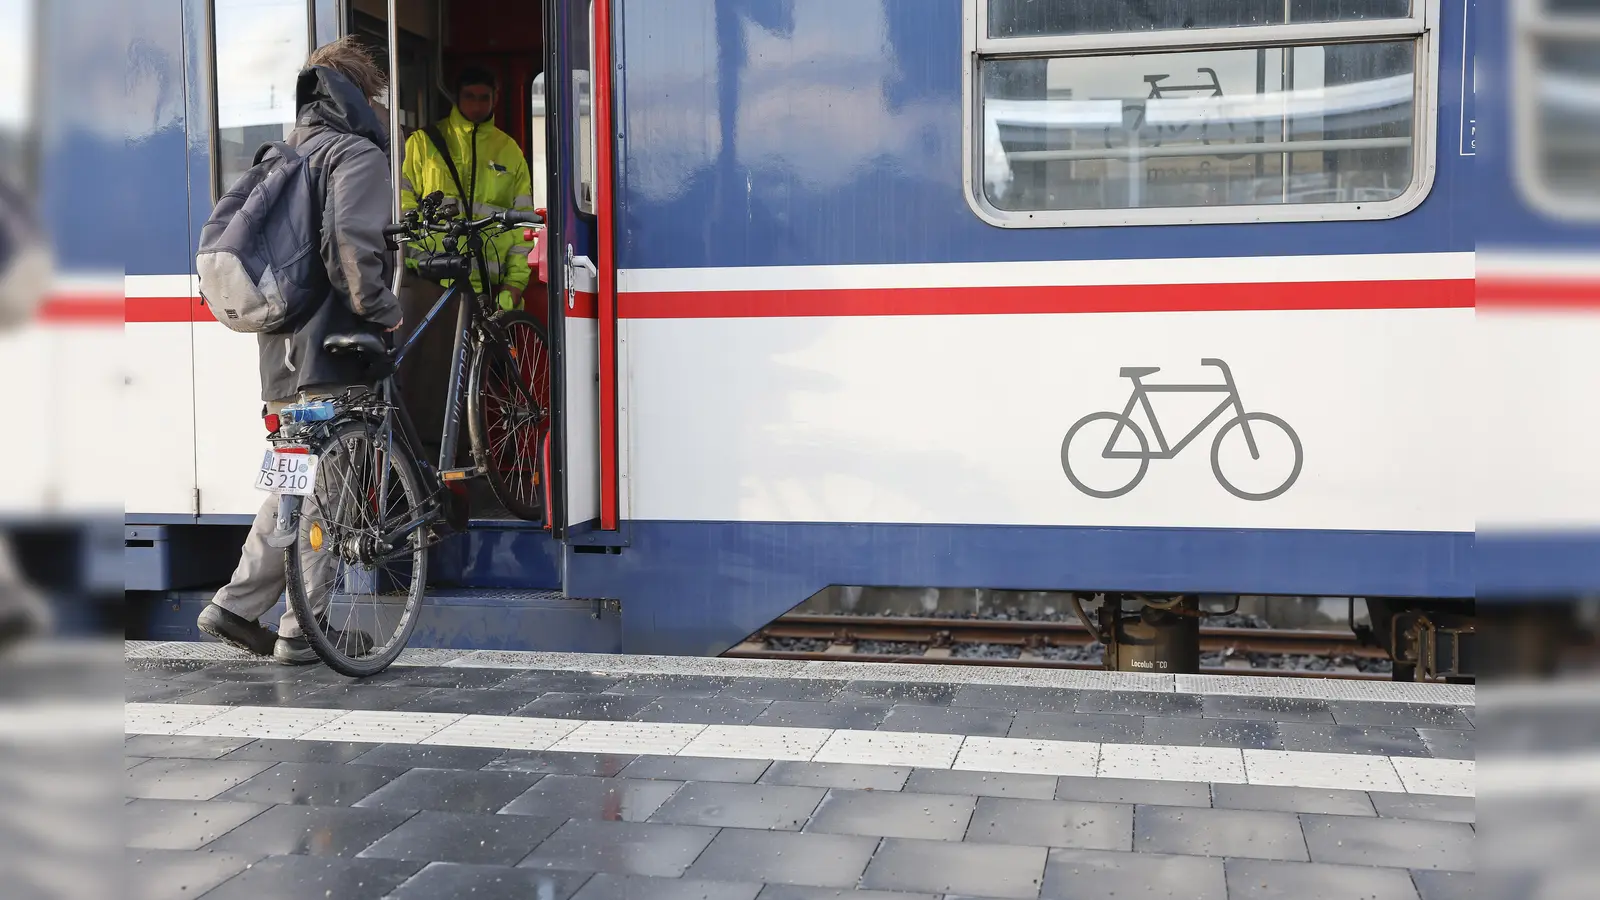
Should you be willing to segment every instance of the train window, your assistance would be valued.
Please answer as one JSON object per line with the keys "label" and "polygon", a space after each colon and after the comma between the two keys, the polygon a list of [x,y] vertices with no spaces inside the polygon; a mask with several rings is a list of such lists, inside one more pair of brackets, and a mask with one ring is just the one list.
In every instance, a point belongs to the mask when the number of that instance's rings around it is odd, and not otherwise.
{"label": "train window", "polygon": [[594,0],[586,0],[588,31],[575,34],[573,53],[573,82],[572,86],[574,118],[573,139],[575,194],[580,212],[593,215],[595,207],[595,174],[597,166],[596,153],[597,139],[592,107],[591,68],[595,38]]}
{"label": "train window", "polygon": [[987,35],[998,38],[1217,28],[1401,18],[1410,16],[1412,0],[1193,0],[1049,0],[987,0]]}
{"label": "train window", "polygon": [[973,0],[979,26],[969,36],[1002,33],[1007,37],[976,37],[968,86],[977,100],[969,106],[970,195],[979,214],[994,224],[1013,226],[1142,224],[1391,217],[1415,207],[1430,182],[1432,64],[1426,27],[1409,0],[1299,0],[1130,3],[1116,0],[1065,3]]}
{"label": "train window", "polygon": [[36,36],[34,3],[29,0],[0,0],[0,179],[7,187],[20,188],[31,186],[33,180],[26,165],[33,159],[34,129],[35,44]]}
{"label": "train window", "polygon": [[1600,0],[1544,0],[1543,4],[1524,6],[1517,22],[1521,35],[1514,42],[1521,57],[1514,69],[1516,103],[1512,105],[1515,117],[1518,181],[1530,200],[1550,213],[1571,218],[1600,219]]}
{"label": "train window", "polygon": [[297,77],[309,53],[310,25],[307,0],[213,0],[212,13],[214,42],[212,55],[216,110],[214,165],[219,195],[249,168],[260,144],[285,138],[292,130],[296,116],[295,92]]}

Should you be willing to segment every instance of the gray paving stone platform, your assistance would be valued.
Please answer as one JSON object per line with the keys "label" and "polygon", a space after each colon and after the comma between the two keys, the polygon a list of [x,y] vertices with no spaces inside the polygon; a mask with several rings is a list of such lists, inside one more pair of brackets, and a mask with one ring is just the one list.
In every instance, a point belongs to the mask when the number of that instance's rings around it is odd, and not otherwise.
{"label": "gray paving stone platform", "polygon": [[[1476,816],[1473,797],[1188,780],[1061,775],[939,767],[652,753],[569,752],[407,740],[315,740],[241,736],[129,733],[125,740],[125,817],[133,897],[217,900],[288,898],[538,898],[542,900],[839,900],[1065,900],[1069,898],[1346,898],[1412,900],[1470,896]],[[922,667],[773,673],[630,663],[497,667],[435,654],[357,683],[315,666],[290,670],[225,654],[151,653],[158,645],[130,647],[124,679],[127,703],[296,710],[319,721],[350,710],[438,723],[481,714],[497,721],[691,724],[739,729],[848,729],[851,733],[1088,742],[1156,748],[1222,748],[1326,754],[1329,761],[1472,759],[1475,732],[1470,696],[1282,696],[1253,690],[1201,690],[1172,678],[1158,691],[1118,679],[1063,681],[985,677],[955,681],[893,677]]]}

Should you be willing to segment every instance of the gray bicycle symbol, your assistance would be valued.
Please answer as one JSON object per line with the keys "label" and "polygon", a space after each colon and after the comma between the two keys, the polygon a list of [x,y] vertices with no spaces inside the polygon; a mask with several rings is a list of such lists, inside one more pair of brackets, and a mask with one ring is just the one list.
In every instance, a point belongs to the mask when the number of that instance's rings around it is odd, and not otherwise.
{"label": "gray bicycle symbol", "polygon": [[[1303,465],[1303,449],[1297,433],[1283,420],[1267,413],[1246,412],[1227,364],[1220,359],[1201,359],[1201,365],[1219,368],[1223,377],[1222,384],[1143,384],[1141,379],[1161,370],[1157,367],[1124,367],[1119,374],[1133,382],[1133,393],[1122,413],[1108,411],[1092,413],[1077,421],[1066,433],[1061,449],[1062,468],[1074,487],[1093,498],[1112,499],[1128,493],[1144,479],[1152,459],[1172,459],[1223,414],[1232,411],[1236,415],[1219,429],[1211,449],[1211,468],[1221,487],[1243,500],[1264,501],[1280,496],[1296,482]],[[1262,427],[1282,431],[1292,448],[1294,462],[1286,479],[1270,490],[1255,492],[1243,490],[1228,479],[1221,467],[1223,445],[1235,428],[1242,434],[1252,462],[1263,460],[1256,434],[1266,439],[1272,438]],[[1137,470],[1119,487],[1100,489],[1089,486],[1073,471],[1069,458],[1069,446],[1085,428],[1103,423],[1114,425],[1099,458],[1111,460],[1138,460]],[[1175,445],[1169,446],[1148,397],[1153,393],[1222,393],[1227,395],[1218,406]],[[1136,405],[1142,405],[1159,449],[1152,451],[1145,433],[1131,417]],[[1140,449],[1115,449],[1125,430],[1132,433]]]}

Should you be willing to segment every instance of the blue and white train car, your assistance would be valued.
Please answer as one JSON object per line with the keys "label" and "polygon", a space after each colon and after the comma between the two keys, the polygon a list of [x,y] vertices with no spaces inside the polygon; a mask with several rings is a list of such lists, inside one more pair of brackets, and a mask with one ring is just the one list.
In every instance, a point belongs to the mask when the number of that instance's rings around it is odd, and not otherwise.
{"label": "blue and white train car", "polygon": [[1594,463],[1600,450],[1600,373],[1594,368],[1595,348],[1600,345],[1600,166],[1600,81],[1594,65],[1600,58],[1600,10],[1542,0],[1485,6],[1478,57],[1479,114],[1486,131],[1478,166],[1481,180],[1478,250],[1479,323],[1485,372],[1480,384],[1490,427],[1482,433],[1485,465],[1478,551],[1479,595],[1488,603],[1565,602],[1600,593],[1600,475]]}
{"label": "blue and white train car", "polygon": [[6,209],[7,221],[39,228],[53,258],[53,283],[44,287],[36,317],[0,332],[0,379],[9,389],[0,431],[0,540],[9,541],[23,573],[57,596],[58,621],[70,631],[95,630],[105,624],[87,601],[120,598],[122,549],[116,541],[122,484],[131,473],[116,466],[125,435],[121,426],[122,262],[122,156],[125,140],[125,71],[127,15],[114,0],[75,0],[71,3],[7,0],[0,3],[0,180],[28,209],[19,219]]}
{"label": "blue and white train car", "polygon": [[[398,3],[398,103],[412,122],[442,112],[434,82],[451,60],[475,55],[541,85],[524,112],[504,90],[500,123],[521,122],[535,170],[548,173],[550,284],[529,292],[550,321],[554,403],[548,528],[484,521],[448,555],[425,639],[479,646],[578,646],[634,652],[718,653],[828,585],[1383,597],[1397,607],[1473,596],[1473,232],[1468,0],[1229,0],[1212,4],[1091,0],[551,0],[524,29],[508,27],[511,2]],[[243,521],[261,502],[249,483],[261,450],[253,343],[207,320],[190,269],[196,232],[238,154],[287,122],[284,92],[310,45],[351,29],[386,36],[385,3],[350,0],[139,0],[139,34],[167,61],[155,72],[184,97],[135,137],[136,205],[160,221],[134,237],[126,259],[131,403],[162,416],[128,500],[128,526],[154,535],[151,560],[178,560],[184,541]],[[144,588],[173,588],[157,564]]]}

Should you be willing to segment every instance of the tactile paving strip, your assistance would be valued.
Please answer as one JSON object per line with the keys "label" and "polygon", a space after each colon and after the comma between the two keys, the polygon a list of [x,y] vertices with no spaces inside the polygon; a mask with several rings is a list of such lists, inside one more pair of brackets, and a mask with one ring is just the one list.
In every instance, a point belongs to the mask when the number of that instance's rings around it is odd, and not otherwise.
{"label": "tactile paving strip", "polygon": [[1175,690],[1184,693],[1284,697],[1303,699],[1380,701],[1453,705],[1473,705],[1475,701],[1475,687],[1471,685],[1369,681],[1328,678],[1302,678],[1258,676],[1177,675]]}
{"label": "tactile paving strip", "polygon": [[[841,681],[870,680],[950,684],[976,684],[1109,691],[1129,691],[1418,703],[1468,706],[1475,705],[1475,686],[1259,676],[1156,675],[1092,670],[1065,670],[880,663],[814,662],[515,651],[472,651],[419,648],[406,650],[396,664],[480,668],[590,672],[611,675],[692,675],[743,678],[804,678]],[[253,657],[220,644],[171,642],[137,651],[140,657],[203,660],[247,660]]]}

